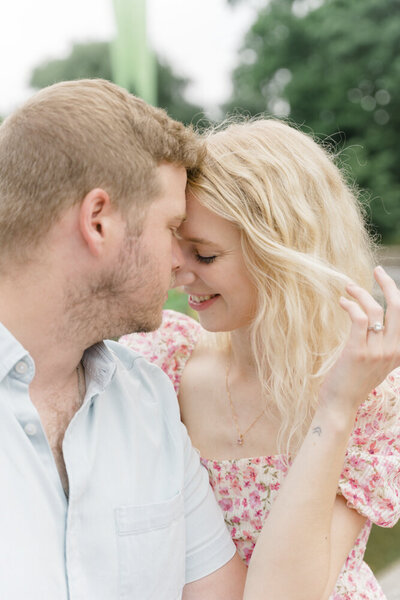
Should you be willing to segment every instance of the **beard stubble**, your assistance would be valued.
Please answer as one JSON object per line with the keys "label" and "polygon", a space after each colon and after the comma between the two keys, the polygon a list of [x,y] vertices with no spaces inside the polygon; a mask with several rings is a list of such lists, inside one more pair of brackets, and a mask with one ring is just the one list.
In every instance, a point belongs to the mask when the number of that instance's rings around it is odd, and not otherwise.
{"label": "beard stubble", "polygon": [[85,339],[86,347],[107,338],[117,338],[126,333],[154,331],[161,325],[162,308],[165,298],[165,291],[161,286],[161,279],[158,266],[154,256],[149,253],[141,242],[140,238],[127,234],[115,265],[97,276],[87,280],[84,286],[71,285],[65,295],[65,309],[68,314],[68,337],[75,335],[81,340]]}

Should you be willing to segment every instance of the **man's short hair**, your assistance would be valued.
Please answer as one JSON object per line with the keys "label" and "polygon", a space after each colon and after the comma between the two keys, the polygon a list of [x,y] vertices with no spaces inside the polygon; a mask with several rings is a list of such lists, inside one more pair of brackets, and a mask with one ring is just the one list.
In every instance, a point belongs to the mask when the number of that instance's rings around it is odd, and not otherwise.
{"label": "man's short hair", "polygon": [[0,256],[18,256],[36,246],[54,223],[66,209],[82,200],[90,190],[98,187],[107,191],[113,204],[126,215],[132,206],[137,211],[137,233],[146,208],[158,193],[157,166],[164,161],[191,169],[199,164],[204,153],[202,144],[191,129],[170,118],[164,110],[151,106],[116,85],[104,80],[86,79],[59,83],[41,90],[31,98],[18,110],[4,121],[0,128]]}

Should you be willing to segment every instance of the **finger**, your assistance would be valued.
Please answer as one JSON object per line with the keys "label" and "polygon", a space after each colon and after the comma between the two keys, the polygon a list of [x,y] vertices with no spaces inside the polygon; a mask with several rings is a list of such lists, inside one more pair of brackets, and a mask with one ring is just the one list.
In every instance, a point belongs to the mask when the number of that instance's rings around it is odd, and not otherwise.
{"label": "finger", "polygon": [[339,301],[340,305],[348,314],[351,320],[351,327],[349,337],[349,343],[360,348],[365,348],[367,340],[368,317],[358,303],[341,296]]}
{"label": "finger", "polygon": [[387,273],[383,267],[377,266],[374,270],[374,276],[377,282],[381,288],[387,303],[388,304],[400,305],[400,292],[395,282],[391,276]]}
{"label": "finger", "polygon": [[374,271],[375,278],[381,288],[385,298],[387,307],[385,318],[385,336],[387,348],[393,352],[396,352],[400,344],[400,292],[395,282],[382,267],[377,267]]}
{"label": "finger", "polygon": [[[368,318],[368,323],[367,327],[373,327],[376,323],[383,324],[384,314],[383,308],[381,306],[366,290],[354,283],[352,283],[346,286],[346,291],[358,302]],[[367,332],[371,334],[368,338],[372,340],[372,336],[383,335],[383,330],[379,332],[371,331]],[[376,339],[372,341],[375,345]]]}

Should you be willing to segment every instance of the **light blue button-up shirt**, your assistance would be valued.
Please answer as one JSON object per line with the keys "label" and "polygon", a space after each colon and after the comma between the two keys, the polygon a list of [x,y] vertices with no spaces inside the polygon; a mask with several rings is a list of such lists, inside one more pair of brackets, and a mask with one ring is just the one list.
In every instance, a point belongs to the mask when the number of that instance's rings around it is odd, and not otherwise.
{"label": "light blue button-up shirt", "polygon": [[208,483],[208,477],[189,441],[185,428],[180,422],[176,398],[171,383],[161,370],[130,350],[114,342],[96,345],[87,350],[83,358],[87,389],[84,402],[69,424],[63,442],[63,452],[69,480],[69,500],[65,496],[55,462],[37,411],[29,396],[29,385],[35,373],[34,361],[17,340],[0,323],[0,600],[7,600],[134,600],[174,600],[180,598],[184,584],[207,575],[226,563],[234,555],[234,548]]}

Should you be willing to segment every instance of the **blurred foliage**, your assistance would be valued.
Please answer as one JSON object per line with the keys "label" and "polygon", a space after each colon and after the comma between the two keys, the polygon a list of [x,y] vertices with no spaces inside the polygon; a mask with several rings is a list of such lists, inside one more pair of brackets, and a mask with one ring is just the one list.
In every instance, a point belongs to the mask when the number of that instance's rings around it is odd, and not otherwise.
{"label": "blurred foliage", "polygon": [[375,573],[387,567],[390,563],[394,562],[400,558],[400,521],[397,525],[390,529],[373,526],[365,554],[365,560],[367,563]]}
{"label": "blurred foliage", "polygon": [[[400,0],[365,0],[361,2],[342,0],[270,0],[260,11],[245,40],[239,56],[239,64],[233,74],[233,94],[225,109],[230,112],[244,111],[252,115],[266,112],[279,117],[286,117],[298,124],[307,132],[311,131],[331,144],[335,153],[339,151],[341,160],[349,175],[361,188],[366,189],[371,219],[384,242],[400,241],[400,145],[397,140],[400,133]],[[228,0],[232,5],[242,0]]]}
{"label": "blurred foliage", "polygon": [[187,295],[180,292],[176,289],[171,289],[168,293],[168,299],[165,305],[164,304],[164,309],[170,309],[187,314],[189,307],[187,301]]}
{"label": "blurred foliage", "polygon": [[78,43],[74,44],[69,55],[65,58],[49,60],[36,67],[31,75],[30,84],[34,89],[39,89],[64,80],[71,80],[90,77],[91,78],[103,78],[111,81],[110,44],[106,42],[92,42],[87,44]]}
{"label": "blurred foliage", "polygon": [[190,308],[187,299],[187,295],[178,289],[169,289],[168,295],[168,299],[165,305],[164,304],[164,309],[169,309],[177,311],[189,315],[198,321],[197,313]]}
{"label": "blurred foliage", "polygon": [[[74,44],[70,53],[66,58],[50,60],[37,66],[31,74],[30,84],[33,88],[39,89],[60,81],[84,78],[102,78],[112,81],[112,75],[109,42],[92,42],[90,43],[78,43]],[[170,116],[187,124],[203,117],[203,108],[197,105],[192,104],[184,99],[184,93],[189,83],[188,79],[176,75],[168,65],[158,61],[157,66],[158,88],[158,100],[157,105],[167,110]]]}

